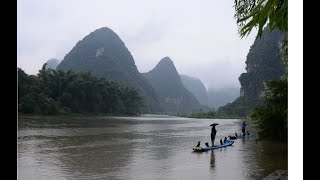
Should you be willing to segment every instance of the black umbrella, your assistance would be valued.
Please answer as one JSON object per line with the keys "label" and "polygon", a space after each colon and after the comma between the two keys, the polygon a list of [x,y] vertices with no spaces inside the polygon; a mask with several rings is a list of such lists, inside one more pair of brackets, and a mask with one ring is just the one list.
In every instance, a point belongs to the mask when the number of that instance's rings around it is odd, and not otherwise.
{"label": "black umbrella", "polygon": [[214,123],[209,126],[213,126],[220,125],[218,123]]}

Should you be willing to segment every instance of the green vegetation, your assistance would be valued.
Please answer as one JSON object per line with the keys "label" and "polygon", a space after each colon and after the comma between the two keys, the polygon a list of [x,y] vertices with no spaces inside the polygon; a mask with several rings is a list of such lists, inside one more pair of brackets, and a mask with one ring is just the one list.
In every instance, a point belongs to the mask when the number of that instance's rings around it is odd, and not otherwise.
{"label": "green vegetation", "polygon": [[288,54],[288,43],[287,39],[288,33],[288,0],[235,0],[235,8],[236,12],[235,15],[239,27],[239,31],[241,38],[249,34],[253,27],[259,26],[258,35],[261,39],[263,35],[262,30],[266,23],[269,22],[270,32],[273,32],[278,29],[286,34],[280,45],[281,49],[278,56],[282,56],[280,60],[285,69],[285,73],[280,80],[275,80],[267,82],[265,88],[263,96],[263,105],[254,109],[250,114],[250,116],[254,122],[258,125],[259,131],[259,139],[271,139],[287,141],[288,123],[288,84],[287,80]]}
{"label": "green vegetation", "polygon": [[235,0],[234,3],[235,10],[236,12],[234,17],[236,18],[238,23],[240,36],[243,37],[249,34],[253,28],[258,26],[258,36],[262,37],[262,32],[265,25],[269,20],[270,30],[278,29],[283,32],[288,32],[288,0]]}
{"label": "green vegetation", "polygon": [[263,98],[264,104],[262,107],[256,108],[251,112],[250,116],[257,125],[260,130],[259,132],[259,138],[264,139],[264,138],[271,139],[276,139],[284,141],[288,141],[287,140],[288,125],[287,127],[288,119],[288,85],[287,78],[285,75],[281,80],[275,81],[271,81],[267,83],[267,88],[265,94]]}
{"label": "green vegetation", "polygon": [[242,96],[242,97],[237,98],[234,102],[226,104],[226,105],[219,108],[218,107],[217,115],[220,117],[236,118],[237,117],[243,118],[247,117],[253,107],[256,107],[261,105],[262,103],[260,99],[250,97],[246,96]]}
{"label": "green vegetation", "polygon": [[87,114],[116,114],[136,115],[140,114],[143,104],[143,100],[139,93],[136,89],[129,87],[123,87],[114,82],[105,80],[104,78],[98,78],[93,76],[87,72],[75,72],[69,71],[65,72],[60,70],[46,69],[46,63],[36,76],[32,75],[27,75],[22,69],[18,68],[18,112],[26,114],[46,114],[50,115],[57,114],[82,113]]}

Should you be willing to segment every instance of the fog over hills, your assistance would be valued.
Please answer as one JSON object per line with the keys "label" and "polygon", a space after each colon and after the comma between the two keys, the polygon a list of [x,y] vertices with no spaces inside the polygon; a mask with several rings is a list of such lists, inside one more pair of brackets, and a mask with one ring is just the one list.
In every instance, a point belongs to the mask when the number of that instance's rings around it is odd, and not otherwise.
{"label": "fog over hills", "polygon": [[170,114],[183,113],[191,113],[194,111],[199,111],[201,107],[199,103],[192,93],[190,92],[184,87],[180,77],[176,69],[172,60],[168,57],[163,57],[159,62],[152,70],[146,73],[143,73],[143,75],[149,82],[158,94],[160,98],[161,105],[164,109],[164,110]]}

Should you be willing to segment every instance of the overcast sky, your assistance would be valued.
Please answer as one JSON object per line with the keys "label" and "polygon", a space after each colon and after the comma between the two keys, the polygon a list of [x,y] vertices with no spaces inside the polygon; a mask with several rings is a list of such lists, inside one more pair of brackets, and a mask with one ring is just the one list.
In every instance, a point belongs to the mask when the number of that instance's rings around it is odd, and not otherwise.
{"label": "overcast sky", "polygon": [[256,30],[246,38],[241,39],[238,35],[236,21],[233,17],[234,15],[233,0],[153,0],[67,0],[18,0],[17,15],[17,28],[18,44],[17,60],[18,65],[29,74],[36,74],[45,62],[51,58],[62,60],[67,53],[74,47],[77,42],[97,28],[108,27],[118,34],[124,42],[131,53],[140,72],[146,72],[152,69],[163,57],[168,56],[172,59],[179,73],[199,78],[207,87],[218,88],[225,86],[233,86],[240,87],[238,76],[245,71],[245,62],[248,51],[254,40]]}

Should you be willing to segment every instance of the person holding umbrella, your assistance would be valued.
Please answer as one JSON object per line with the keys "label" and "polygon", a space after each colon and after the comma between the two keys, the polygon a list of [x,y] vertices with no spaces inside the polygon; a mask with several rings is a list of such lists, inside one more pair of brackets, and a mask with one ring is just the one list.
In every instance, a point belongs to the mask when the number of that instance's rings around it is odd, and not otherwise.
{"label": "person holding umbrella", "polygon": [[211,132],[211,136],[212,148],[214,145],[215,138],[217,131],[215,127],[217,124],[218,126],[218,123],[214,123],[209,126],[212,126]]}

